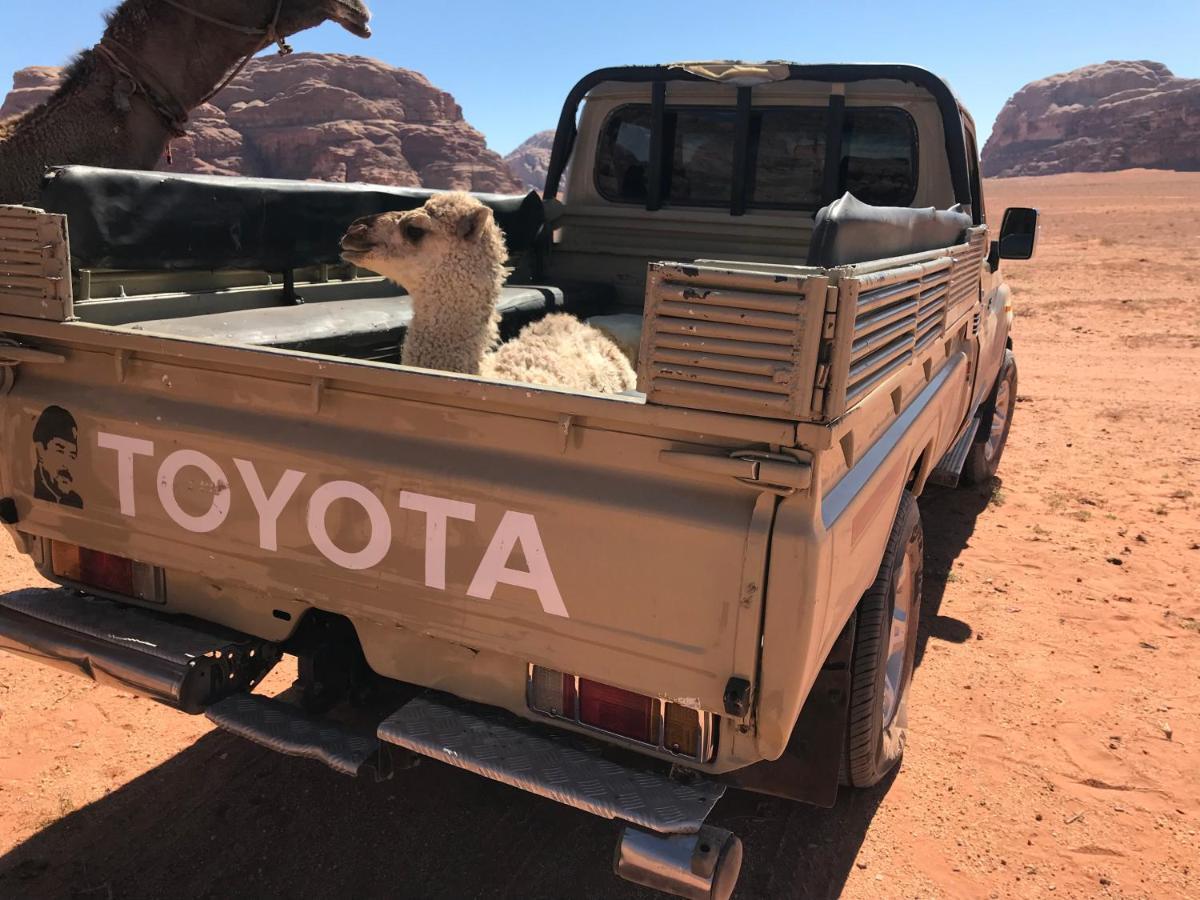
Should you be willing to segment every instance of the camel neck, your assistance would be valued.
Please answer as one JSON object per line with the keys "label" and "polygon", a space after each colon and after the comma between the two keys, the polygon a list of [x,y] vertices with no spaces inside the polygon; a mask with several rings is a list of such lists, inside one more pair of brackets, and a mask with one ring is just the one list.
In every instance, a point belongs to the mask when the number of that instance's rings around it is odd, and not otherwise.
{"label": "camel neck", "polygon": [[215,26],[189,17],[170,18],[136,34],[106,32],[105,39],[116,48],[119,66],[92,49],[82,56],[62,87],[42,106],[0,124],[0,203],[30,202],[36,198],[45,167],[84,161],[91,165],[149,170],[156,166],[173,132],[167,116],[133,89],[128,78],[118,68],[125,65],[161,97],[180,107],[180,117],[203,99],[262,39],[228,33]]}
{"label": "camel neck", "polygon": [[413,305],[413,319],[407,330],[402,356],[403,365],[469,374],[479,374],[482,359],[499,341],[499,316],[495,307],[496,294],[493,286],[459,285],[425,285],[410,289]]}
{"label": "camel neck", "polygon": [[157,162],[168,135],[166,124],[158,114],[142,103],[130,103],[127,96],[122,97],[128,110],[117,109],[119,89],[115,74],[95,58],[85,58],[79,63],[81,70],[57,91],[45,104],[0,124],[0,202],[29,202],[36,198],[45,167],[86,160],[90,165],[129,168],[152,169]]}

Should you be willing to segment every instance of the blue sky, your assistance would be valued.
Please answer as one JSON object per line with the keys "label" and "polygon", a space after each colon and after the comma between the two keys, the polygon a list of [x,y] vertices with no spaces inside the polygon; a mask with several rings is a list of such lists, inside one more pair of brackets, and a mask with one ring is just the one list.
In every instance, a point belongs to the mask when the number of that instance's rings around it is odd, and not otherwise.
{"label": "blue sky", "polygon": [[[554,127],[565,91],[585,72],[608,65],[710,58],[787,59],[808,62],[879,61],[919,63],[948,79],[970,108],[985,136],[1006,98],[1028,81],[1085,64],[1112,59],[1153,59],[1166,63],[1178,75],[1200,78],[1200,2],[1196,0],[1122,0],[944,3],[826,1],[822,2],[713,2],[709,0],[604,0],[595,4],[576,0],[523,0],[519,3],[372,0],[375,36],[364,42],[329,24],[293,39],[298,50],[360,53],[421,72],[458,99],[468,120],[485,134],[493,148],[504,154],[535,131]],[[24,65],[58,65],[99,38],[102,12],[117,0],[0,0],[0,80]]]}

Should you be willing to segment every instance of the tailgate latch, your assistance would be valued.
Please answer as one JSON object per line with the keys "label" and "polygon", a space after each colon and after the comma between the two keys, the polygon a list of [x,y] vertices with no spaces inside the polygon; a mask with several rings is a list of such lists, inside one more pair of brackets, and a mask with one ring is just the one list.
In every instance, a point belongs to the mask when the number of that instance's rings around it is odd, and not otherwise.
{"label": "tailgate latch", "polygon": [[729,477],[755,488],[786,496],[810,488],[812,475],[809,463],[785,454],[760,451],[736,451],[727,456],[671,450],[664,450],[659,453],[660,461],[673,466],[706,475]]}
{"label": "tailgate latch", "polygon": [[751,685],[748,679],[732,675],[728,680],[723,695],[724,709],[728,715],[743,718],[749,713]]}

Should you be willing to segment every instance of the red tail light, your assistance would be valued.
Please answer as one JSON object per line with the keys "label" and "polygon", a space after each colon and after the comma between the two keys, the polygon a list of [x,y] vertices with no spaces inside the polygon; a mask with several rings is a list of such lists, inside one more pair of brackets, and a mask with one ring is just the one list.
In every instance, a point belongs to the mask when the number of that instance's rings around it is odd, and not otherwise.
{"label": "red tail light", "polygon": [[127,596],[134,596],[134,562],[127,558],[62,542],[54,541],[51,550],[52,571],[56,575],[98,589]]}
{"label": "red tail light", "polygon": [[133,563],[130,559],[97,551],[81,548],[80,555],[81,581],[94,587],[115,593],[130,596],[134,594],[133,579]]}
{"label": "red tail light", "polygon": [[579,719],[582,723],[649,744],[657,745],[658,705],[656,700],[646,696],[581,678],[579,682]]}
{"label": "red tail light", "polygon": [[707,763],[715,750],[716,724],[713,714],[530,663],[526,687],[528,707],[543,714],[629,739],[673,755]]}

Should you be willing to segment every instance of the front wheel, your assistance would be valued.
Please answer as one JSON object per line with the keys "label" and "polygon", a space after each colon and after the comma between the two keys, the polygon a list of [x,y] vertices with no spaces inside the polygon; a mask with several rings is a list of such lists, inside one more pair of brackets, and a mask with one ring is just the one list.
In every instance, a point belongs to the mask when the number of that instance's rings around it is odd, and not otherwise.
{"label": "front wheel", "polygon": [[904,491],[876,579],[859,601],[851,667],[851,690],[843,783],[861,789],[877,784],[899,762],[906,742],[908,693],[912,675],[922,591],[923,563],[923,533],[918,506],[912,494]]}
{"label": "front wheel", "polygon": [[1008,438],[1017,396],[1017,368],[1012,350],[1005,350],[1001,368],[991,395],[986,402],[978,431],[964,466],[963,480],[970,484],[985,484],[995,475]]}

